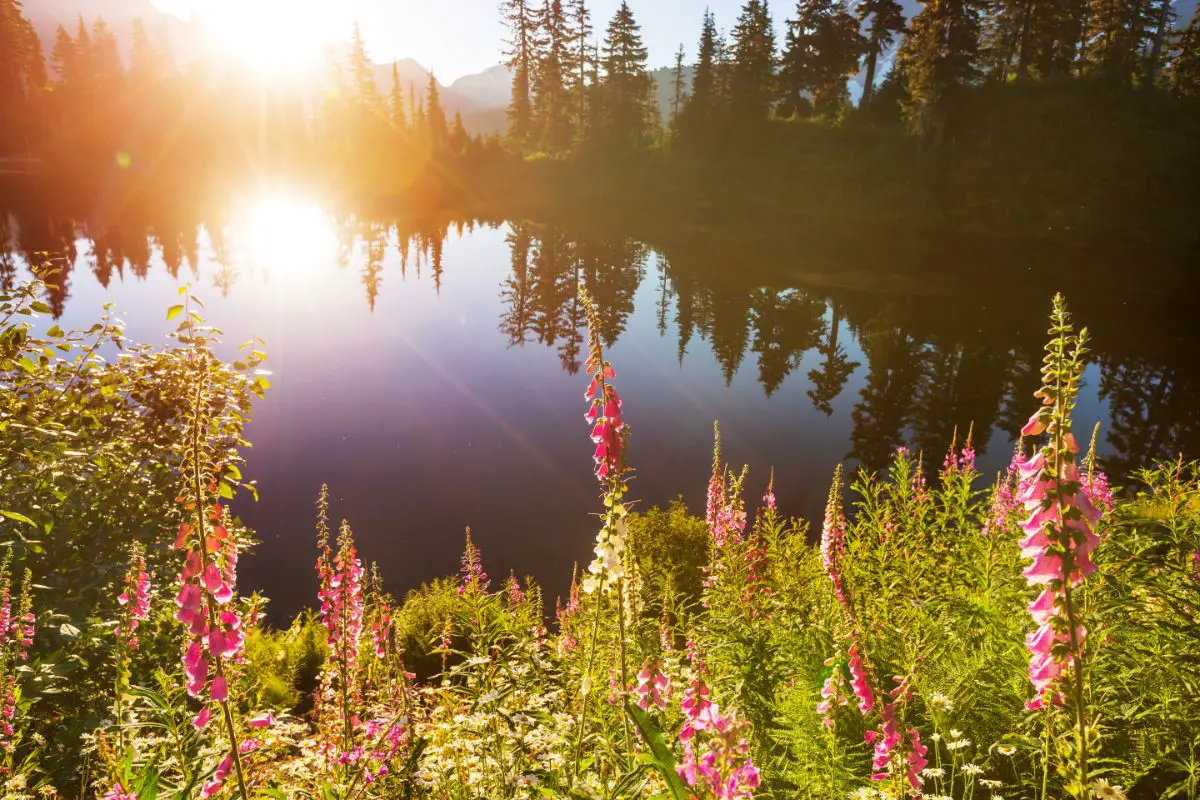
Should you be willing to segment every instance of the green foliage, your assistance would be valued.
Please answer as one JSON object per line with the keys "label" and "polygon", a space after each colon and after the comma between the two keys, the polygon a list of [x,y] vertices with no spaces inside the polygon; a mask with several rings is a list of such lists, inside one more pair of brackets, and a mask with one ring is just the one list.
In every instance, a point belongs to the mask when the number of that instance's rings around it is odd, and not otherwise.
{"label": "green foliage", "polygon": [[[1114,499],[1099,490],[1094,452],[1082,464],[1099,505],[1097,573],[1072,590],[1086,643],[1078,729],[1068,713],[1026,711],[1030,587],[1023,578],[1019,469],[984,488],[975,469],[973,443],[955,436],[938,469],[936,454],[892,450],[883,469],[858,468],[846,490],[838,468],[819,544],[806,523],[778,515],[773,489],[750,510],[744,496],[747,471],[731,472],[716,452],[705,520],[691,516],[682,502],[635,514],[625,508],[625,432],[603,348],[604,315],[582,294],[590,327],[588,367],[597,417],[616,431],[599,476],[605,511],[594,562],[548,629],[539,588],[530,581],[492,585],[469,536],[460,579],[433,580],[395,605],[373,569],[365,582],[347,525],[331,558],[324,494],[319,507],[323,616],[308,611],[280,632],[255,626],[262,598],[227,598],[224,608],[250,626],[242,660],[230,660],[222,724],[206,724],[178,677],[180,646],[191,639],[177,623],[166,542],[179,522],[176,497],[184,465],[229,463],[200,494],[208,503],[242,485],[234,456],[250,398],[264,387],[252,373],[260,355],[228,368],[216,362],[190,296],[177,311],[179,349],[130,346],[108,320],[89,333],[37,332],[38,287],[24,287],[5,298],[0,365],[12,391],[3,395],[6,454],[33,488],[5,474],[0,604],[19,624],[0,626],[0,703],[12,703],[4,766],[30,790],[46,783],[101,794],[188,800],[205,784],[218,793],[236,746],[248,796],[363,800],[367,798],[712,798],[731,779],[745,798],[908,797],[916,793],[970,800],[989,787],[1038,799],[1109,791],[1092,778],[1127,787],[1115,795],[1196,798],[1200,787],[1200,622],[1200,464],[1178,462],[1148,469]],[[136,652],[114,644],[112,626],[135,532],[110,532],[88,565],[72,513],[103,524],[139,514],[156,526],[144,539],[158,582]],[[1037,421],[1063,440],[1086,352],[1057,296]],[[139,459],[143,497],[113,499],[94,483],[114,475],[94,454]],[[884,766],[873,764],[869,736],[888,735],[887,705],[898,737]],[[36,588],[37,637],[28,661],[21,638]],[[131,409],[168,407],[153,428],[138,427]],[[917,733],[929,749],[923,773],[908,776]],[[334,575],[353,580],[333,621]],[[111,364],[96,357],[101,347],[119,345],[130,355]],[[81,580],[83,592],[65,599],[64,574]],[[250,535],[226,515],[222,522],[236,542]],[[1065,764],[1082,763],[1087,748],[1087,784]],[[8,586],[19,562],[22,589]]]}
{"label": "green foliage", "polygon": [[250,682],[248,689],[257,707],[277,709],[303,715],[312,706],[312,695],[316,689],[321,666],[327,655],[326,631],[310,609],[297,617],[286,630],[254,629],[246,640],[245,655]]}
{"label": "green foliage", "polygon": [[702,567],[707,563],[708,531],[704,521],[690,515],[682,499],[676,499],[666,509],[652,508],[640,513],[631,513],[628,519],[628,547],[647,597],[646,612],[650,618],[659,619],[665,613],[693,610],[699,604],[702,590]]}
{"label": "green foliage", "polygon": [[[253,482],[243,483],[238,452],[253,400],[270,384],[258,369],[266,355],[256,345],[245,347],[241,361],[228,365],[212,359],[199,368],[194,352],[209,353],[208,333],[193,333],[199,301],[182,293],[189,310],[177,305],[170,316],[183,316],[172,347],[153,347],[130,342],[107,307],[100,321],[86,330],[64,331],[56,325],[46,328],[40,317],[51,310],[40,298],[51,290],[38,281],[0,293],[0,399],[0,507],[8,512],[0,523],[0,546],[36,576],[38,625],[47,632],[35,638],[31,657],[53,688],[43,702],[47,719],[85,720],[95,714],[94,698],[104,696],[112,685],[110,618],[116,608],[114,587],[121,584],[131,543],[144,545],[152,571],[161,576],[179,519],[175,504],[189,416],[188,399],[199,369],[206,370],[212,419],[210,446],[227,455],[225,471],[218,476],[222,497],[241,487],[253,492]],[[152,650],[149,662],[176,660],[172,642],[165,657]],[[82,731],[72,723],[47,734],[75,736]]]}

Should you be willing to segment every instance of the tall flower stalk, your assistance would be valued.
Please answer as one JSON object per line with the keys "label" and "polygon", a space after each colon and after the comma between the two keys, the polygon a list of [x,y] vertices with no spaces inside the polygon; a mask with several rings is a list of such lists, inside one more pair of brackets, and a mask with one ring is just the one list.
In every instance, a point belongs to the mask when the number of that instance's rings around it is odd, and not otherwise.
{"label": "tall flower stalk", "polygon": [[[359,666],[360,647],[364,624],[363,566],[357,552],[350,526],[344,520],[339,529],[336,553],[319,567],[322,580],[318,594],[320,602],[319,616],[326,630],[329,652],[321,682],[321,708],[336,707],[340,742],[337,752],[328,754],[338,763],[345,764],[354,759],[356,709],[360,695]],[[327,544],[322,551],[322,558],[328,558]]]}
{"label": "tall flower stalk", "polygon": [[1085,361],[1087,330],[1075,332],[1061,295],[1054,296],[1050,336],[1042,371],[1042,387],[1034,394],[1043,402],[1021,431],[1023,437],[1046,436],[1046,442],[1030,457],[1019,460],[1021,482],[1018,497],[1028,515],[1020,524],[1025,536],[1021,542],[1022,556],[1033,561],[1023,572],[1029,585],[1044,587],[1028,607],[1037,628],[1025,637],[1030,654],[1029,676],[1035,693],[1027,705],[1031,710],[1065,706],[1064,689],[1070,696],[1076,720],[1075,777],[1080,794],[1088,787],[1088,727],[1083,664],[1084,631],[1077,591],[1086,578],[1097,570],[1090,556],[1101,541],[1092,528],[1103,512],[1090,499],[1075,459],[1080,447],[1071,431],[1071,418]]}
{"label": "tall flower stalk", "polygon": [[0,566],[0,748],[10,769],[14,750],[19,742],[17,712],[20,697],[19,672],[21,663],[27,660],[35,629],[35,618],[32,611],[32,579],[29,570],[25,571],[22,591],[17,597],[17,607],[13,609],[13,590],[11,576],[11,554],[7,554]]}
{"label": "tall flower stalk", "polygon": [[184,563],[180,576],[181,587],[176,597],[176,619],[186,626],[188,637],[182,656],[188,694],[202,703],[202,709],[192,722],[198,731],[206,728],[215,705],[224,717],[230,748],[219,764],[213,776],[201,789],[205,798],[220,792],[231,772],[235,773],[241,797],[248,798],[233,705],[229,697],[230,665],[241,655],[245,644],[241,618],[234,607],[238,541],[227,528],[224,512],[219,502],[218,466],[205,438],[209,427],[208,372],[212,365],[209,353],[198,340],[193,351],[195,382],[184,460],[189,485],[181,499],[185,513],[174,547],[184,551]]}
{"label": "tall flower stalk", "polygon": [[[617,608],[619,672],[622,690],[629,686],[628,673],[624,597],[626,522],[628,511],[623,499],[628,490],[625,457],[628,440],[628,427],[624,420],[621,400],[612,382],[615,378],[614,368],[604,357],[598,312],[586,290],[581,286],[579,292],[588,322],[588,357],[584,366],[591,380],[584,397],[589,405],[585,418],[592,427],[591,439],[595,446],[593,457],[595,475],[603,490],[604,511],[601,516],[602,524],[596,540],[595,556],[582,583],[583,592],[597,595],[598,603],[595,609],[578,714],[577,735],[573,777],[577,778],[581,759],[588,698],[597,649],[602,604],[608,595],[615,595]],[[627,743],[629,739],[628,721],[623,718]]]}
{"label": "tall flower stalk", "polygon": [[151,583],[142,546],[135,543],[131,551],[130,564],[123,580],[122,590],[116,598],[119,607],[118,622],[114,632],[116,639],[116,675],[114,699],[119,739],[123,737],[122,727],[125,721],[123,705],[124,695],[130,684],[132,659],[134,653],[139,650],[138,627],[149,616]]}

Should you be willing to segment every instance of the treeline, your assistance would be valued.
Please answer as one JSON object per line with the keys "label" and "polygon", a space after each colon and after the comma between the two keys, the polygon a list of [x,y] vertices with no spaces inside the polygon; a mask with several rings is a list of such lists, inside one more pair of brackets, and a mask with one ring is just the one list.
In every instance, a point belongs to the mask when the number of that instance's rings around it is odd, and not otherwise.
{"label": "treeline", "polygon": [[341,184],[350,192],[387,175],[395,186],[415,189],[432,174],[478,153],[482,145],[467,134],[460,115],[448,118],[432,71],[425,86],[403,85],[394,65],[391,86],[377,86],[360,31],[356,30],[346,57],[328,50],[324,85],[289,87],[249,74],[243,65],[203,55],[182,66],[167,48],[154,41],[141,21],[134,20],[130,42],[120,42],[106,21],[79,19],[72,32],[60,25],[47,57],[43,46],[17,0],[0,0],[0,155],[40,162],[42,174],[88,185],[121,174],[140,184],[166,187],[244,178],[246,173]]}
{"label": "treeline", "polygon": [[[857,237],[863,228],[995,236],[1194,242],[1200,198],[1200,21],[1177,31],[1169,0],[931,0],[908,21],[896,0],[864,0],[852,13],[839,0],[800,0],[790,17],[778,24],[765,0],[747,0],[728,33],[706,11],[694,59],[678,51],[664,120],[638,21],[626,2],[601,30],[584,0],[504,0],[508,60],[513,76],[509,131],[505,139],[471,137],[458,117],[449,120],[432,73],[425,86],[405,85],[394,67],[390,85],[378,86],[359,31],[343,56],[331,52],[321,86],[284,87],[248,76],[244,67],[201,57],[183,67],[136,24],[127,58],[103,20],[57,31],[48,61],[17,0],[0,2],[0,155],[31,155],[58,186],[38,193],[114,205],[115,187],[130,186],[158,196],[267,179],[307,182],[354,200],[402,200],[422,210],[541,219],[569,207],[594,215],[623,213],[628,223],[758,229],[804,226],[823,236],[835,229]],[[864,73],[863,96],[852,106],[848,81]]]}
{"label": "treeline", "polygon": [[[800,0],[778,32],[767,0],[747,0],[730,32],[721,31],[712,12],[705,12],[689,82],[683,45],[677,54],[670,88],[669,126],[663,131],[645,48],[633,10],[624,2],[606,27],[601,43],[593,42],[593,28],[586,0],[506,0],[502,9],[509,31],[507,62],[514,74],[509,139],[523,150],[560,154],[593,145],[625,148],[667,142],[690,144],[777,120],[818,117],[837,122],[851,109],[849,81],[861,72],[864,76],[860,110],[884,107],[875,117],[894,115],[922,138],[940,141],[957,94],[972,86],[1092,77],[1114,87],[1158,89],[1178,97],[1200,98],[1200,13],[1179,31],[1170,0],[933,0],[908,21],[898,0],[865,0],[853,9],[838,0]],[[880,82],[881,60],[895,48],[894,65]]]}

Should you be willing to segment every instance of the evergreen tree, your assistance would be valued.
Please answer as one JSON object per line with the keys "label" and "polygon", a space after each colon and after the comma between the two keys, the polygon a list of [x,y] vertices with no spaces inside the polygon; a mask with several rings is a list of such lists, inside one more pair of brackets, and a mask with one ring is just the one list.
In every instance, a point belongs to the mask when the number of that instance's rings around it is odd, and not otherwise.
{"label": "evergreen tree", "polygon": [[848,101],[847,79],[858,71],[858,59],[866,48],[866,41],[859,31],[858,20],[837,0],[799,0],[795,20],[788,21],[787,43],[783,58],[783,76],[789,102],[795,107],[803,91],[811,94],[814,110],[821,115],[836,116]]}
{"label": "evergreen tree", "polygon": [[589,42],[593,32],[590,13],[585,0],[568,0],[567,6],[572,44],[572,56],[569,67],[571,78],[572,103],[574,111],[573,122],[578,139],[588,124],[588,90],[587,77],[589,66]]}
{"label": "evergreen tree", "polygon": [[120,49],[114,33],[103,18],[98,18],[92,26],[90,66],[92,78],[96,85],[97,92],[106,100],[115,97],[116,89],[123,77],[123,69],[120,54]]}
{"label": "evergreen tree", "polygon": [[408,117],[414,130],[422,129],[424,124],[424,115],[423,106],[419,101],[419,97],[415,89],[414,83],[411,80],[408,93],[409,109]]}
{"label": "evergreen tree", "polygon": [[352,89],[357,102],[369,109],[378,109],[381,103],[379,91],[375,83],[371,63],[365,51],[365,43],[362,37],[359,24],[355,22],[352,38],[349,69],[353,85]]}
{"label": "evergreen tree", "polygon": [[672,87],[673,93],[670,119],[672,127],[676,126],[684,103],[687,98],[684,76],[684,63],[685,55],[684,46],[680,44],[676,57],[672,81]]}
{"label": "evergreen tree", "polygon": [[40,37],[31,23],[26,19],[24,23],[25,37],[25,68],[26,72],[25,77],[26,86],[31,93],[38,92],[46,88],[48,81],[45,58]]}
{"label": "evergreen tree", "polygon": [[948,103],[956,88],[976,81],[981,75],[979,66],[981,13],[976,0],[930,0],[912,20],[909,33],[899,52],[899,67],[904,76],[908,97],[904,104],[905,115],[919,135],[922,145],[930,135],[934,144],[938,144],[944,131]]}
{"label": "evergreen tree", "polygon": [[1162,8],[1163,3],[1169,5],[1170,0],[1090,0],[1084,55],[1087,71],[1099,75],[1116,83],[1130,85],[1146,72],[1145,55],[1150,48],[1158,30],[1164,30],[1169,22],[1169,8]]}
{"label": "evergreen tree", "polygon": [[513,71],[513,89],[508,114],[510,123],[509,134],[513,141],[522,146],[526,144],[530,136],[533,124],[532,87],[535,66],[537,19],[531,0],[505,0],[501,7],[504,21],[509,30],[508,48],[505,53],[507,66]]}
{"label": "evergreen tree", "polygon": [[405,131],[408,125],[404,105],[404,96],[400,81],[398,66],[398,62],[393,62],[392,68],[391,87],[388,104],[388,110],[393,127],[398,131]]}
{"label": "evergreen tree", "polygon": [[57,76],[57,82],[62,86],[76,84],[79,76],[79,66],[76,54],[75,45],[70,35],[63,26],[59,25],[56,31],[55,41],[51,55],[51,64]]}
{"label": "evergreen tree", "polygon": [[996,80],[1003,82],[1011,78],[1021,81],[1033,76],[1046,77],[1069,74],[1076,62],[1083,35],[1083,21],[1087,13],[1087,0],[992,0],[988,11],[983,46],[987,68]]}
{"label": "evergreen tree", "polygon": [[718,100],[717,73],[717,31],[714,17],[711,12],[706,10],[704,17],[696,64],[692,81],[692,91],[685,103],[677,126],[681,135],[686,136],[710,132],[715,120]]}
{"label": "evergreen tree", "polygon": [[571,109],[567,83],[571,57],[571,34],[562,0],[547,0],[541,15],[540,53],[536,63],[533,100],[534,112],[540,132],[540,145],[549,152],[556,153],[567,150],[571,143]]}
{"label": "evergreen tree", "polygon": [[880,56],[894,42],[894,36],[904,30],[905,24],[902,8],[896,0],[863,0],[857,7],[856,11],[859,21],[866,25],[866,51],[865,72],[862,98],[859,104],[864,107],[869,103],[874,92],[878,60]]}
{"label": "evergreen tree", "polygon": [[640,35],[640,29],[627,2],[623,1],[608,27],[605,40],[603,102],[603,134],[607,145],[620,149],[636,148],[645,145],[649,137],[651,118],[657,114],[652,95],[652,82],[646,68],[647,52]]}
{"label": "evergreen tree", "polygon": [[767,0],[746,0],[733,34],[733,46],[731,84],[731,111],[735,120],[744,123],[762,122],[768,118],[774,95],[775,37]]}
{"label": "evergreen tree", "polygon": [[166,68],[166,60],[163,54],[158,50],[150,39],[140,18],[133,21],[129,74],[132,84],[141,91],[145,91],[163,79]]}
{"label": "evergreen tree", "polygon": [[448,136],[448,130],[445,110],[441,103],[439,85],[431,69],[426,92],[426,101],[425,122],[427,126],[429,140],[435,148],[441,146],[446,140]]}
{"label": "evergreen tree", "polygon": [[734,69],[733,52],[723,31],[717,31],[714,48],[715,64],[714,76],[715,74],[714,90],[715,106],[721,120],[728,116],[732,105],[733,82],[732,78]]}
{"label": "evergreen tree", "polygon": [[1154,14],[1154,24],[1151,47],[1145,63],[1146,77],[1146,83],[1153,86],[1156,82],[1164,66],[1164,55],[1167,39],[1171,32],[1175,20],[1175,16],[1172,5],[1173,0],[1156,0],[1157,4]]}
{"label": "evergreen tree", "polygon": [[460,111],[456,111],[455,113],[453,126],[448,137],[448,147],[451,152],[457,155],[461,155],[465,150],[470,139],[468,132],[466,131],[465,124]]}
{"label": "evergreen tree", "polygon": [[27,124],[28,96],[30,88],[29,71],[33,59],[30,50],[29,26],[22,13],[22,4],[17,0],[0,0],[0,156],[27,150],[26,132]]}
{"label": "evergreen tree", "polygon": [[1200,98],[1200,6],[1198,6],[1187,28],[1179,33],[1168,72],[1168,77],[1172,91],[1181,96]]}

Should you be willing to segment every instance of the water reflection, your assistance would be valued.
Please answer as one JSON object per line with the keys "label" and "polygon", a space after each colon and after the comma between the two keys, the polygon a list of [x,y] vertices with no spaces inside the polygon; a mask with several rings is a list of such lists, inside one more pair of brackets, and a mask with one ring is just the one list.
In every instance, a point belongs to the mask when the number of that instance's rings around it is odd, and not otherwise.
{"label": "water reflection", "polygon": [[[27,264],[43,264],[53,288],[46,299],[57,317],[65,313],[72,293],[92,281],[117,296],[163,272],[235,299],[241,292],[253,299],[237,315],[271,315],[274,302],[302,286],[311,305],[292,316],[349,350],[391,341],[344,389],[323,389],[332,359],[344,358],[282,325],[272,346],[293,344],[290,366],[316,360],[302,392],[353,393],[353,409],[346,418],[305,416],[303,425],[331,430],[358,424],[416,425],[397,412],[370,410],[406,403],[405,413],[431,426],[449,391],[469,396],[471,407],[489,406],[482,424],[519,436],[532,466],[547,482],[575,453],[577,380],[585,341],[585,320],[575,287],[585,285],[600,307],[601,331],[642,405],[635,433],[647,443],[638,460],[646,469],[638,488],[650,503],[668,500],[704,471],[707,423],[715,416],[734,417],[751,458],[766,457],[797,475],[806,514],[818,507],[832,462],[845,457],[879,469],[901,443],[926,451],[934,468],[954,432],[973,427],[976,446],[989,470],[1006,463],[1012,435],[1028,414],[1041,357],[1048,292],[913,287],[864,291],[804,278],[784,247],[722,249],[705,242],[646,243],[624,236],[521,222],[328,213],[310,202],[268,196],[225,212],[180,204],[90,217],[21,212],[0,215],[0,280],[10,284]],[[1086,375],[1080,416],[1105,422],[1102,453],[1116,475],[1178,451],[1200,456],[1200,394],[1192,333],[1174,330],[1161,298],[1122,297],[1078,287],[1070,298],[1079,316],[1104,336],[1094,341],[1095,361]],[[472,450],[470,465],[447,442],[462,419],[376,447],[408,448],[420,463],[456,459],[424,493],[448,492],[444,484],[467,480],[482,487],[514,458],[511,444],[481,432],[454,446]],[[358,297],[351,307],[334,305],[332,277],[345,276]],[[285,411],[267,412],[268,434],[292,435]],[[287,368],[277,388],[280,406],[298,402],[302,389],[287,389]],[[557,379],[522,357],[551,352]],[[360,442],[355,457],[365,464],[384,457]],[[564,498],[586,510],[589,494],[564,492]],[[496,497],[519,497],[517,487],[495,487]],[[161,307],[132,309],[161,321]],[[777,443],[790,439],[804,442],[794,453]],[[551,382],[567,399],[547,401]],[[441,308],[453,319],[427,322]],[[388,383],[365,376],[386,371]],[[428,334],[413,333],[425,320]]]}

